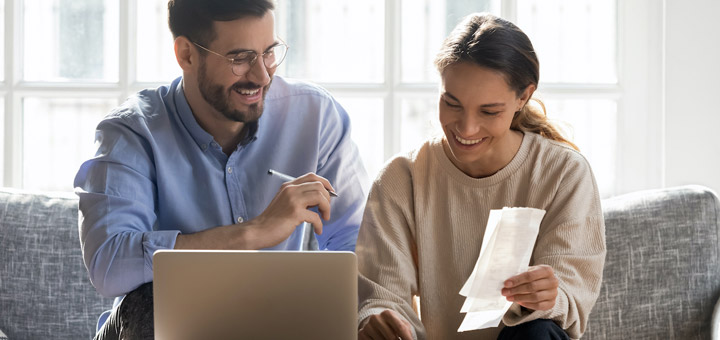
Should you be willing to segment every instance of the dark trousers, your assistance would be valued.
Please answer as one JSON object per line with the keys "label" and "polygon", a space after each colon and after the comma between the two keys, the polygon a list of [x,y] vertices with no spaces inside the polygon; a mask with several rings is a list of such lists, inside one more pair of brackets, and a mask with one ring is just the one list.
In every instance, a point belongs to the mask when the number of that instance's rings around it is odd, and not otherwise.
{"label": "dark trousers", "polygon": [[149,340],[154,339],[153,288],[152,283],[146,283],[129,293],[115,309],[111,313],[106,322],[101,329],[95,336],[94,340]]}
{"label": "dark trousers", "polygon": [[503,328],[497,339],[500,340],[521,340],[525,339],[542,340],[569,340],[568,336],[564,330],[551,320],[543,319],[539,319],[520,324],[516,326]]}

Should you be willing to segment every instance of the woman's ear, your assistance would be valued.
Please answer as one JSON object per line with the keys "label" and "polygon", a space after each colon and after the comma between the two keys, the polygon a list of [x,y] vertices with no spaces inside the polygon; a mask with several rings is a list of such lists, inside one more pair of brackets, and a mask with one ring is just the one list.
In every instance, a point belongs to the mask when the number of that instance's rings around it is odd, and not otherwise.
{"label": "woman's ear", "polygon": [[529,84],[525,89],[518,98],[519,109],[518,110],[523,108],[532,96],[536,89],[537,88],[535,84]]}
{"label": "woman's ear", "polygon": [[184,72],[190,72],[197,61],[197,54],[195,54],[192,42],[185,37],[181,36],[176,38],[174,44],[174,49],[176,57],[177,62]]}

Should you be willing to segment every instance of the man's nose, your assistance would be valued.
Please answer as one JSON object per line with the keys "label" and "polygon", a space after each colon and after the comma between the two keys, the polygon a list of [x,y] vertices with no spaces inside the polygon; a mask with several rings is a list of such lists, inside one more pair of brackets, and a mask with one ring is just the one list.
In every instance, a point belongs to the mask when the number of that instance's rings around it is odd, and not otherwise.
{"label": "man's nose", "polygon": [[251,66],[248,72],[246,77],[251,81],[262,86],[266,86],[270,81],[271,77],[269,71],[265,65],[262,56],[258,56],[257,60]]}

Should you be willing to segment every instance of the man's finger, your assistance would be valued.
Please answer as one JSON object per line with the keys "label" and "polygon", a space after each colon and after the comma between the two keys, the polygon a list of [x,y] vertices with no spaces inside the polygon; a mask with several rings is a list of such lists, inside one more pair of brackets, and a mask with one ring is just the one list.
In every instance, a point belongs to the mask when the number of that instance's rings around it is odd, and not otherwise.
{"label": "man's finger", "polygon": [[295,185],[298,187],[302,194],[307,194],[316,192],[322,195],[326,201],[330,202],[331,197],[329,193],[326,189],[320,182],[316,181],[312,182],[303,183]]}
{"label": "man's finger", "polygon": [[301,203],[305,209],[312,207],[317,206],[322,218],[326,220],[330,220],[331,214],[330,195],[318,182],[302,184],[302,199]]}
{"label": "man's finger", "polygon": [[313,227],[314,231],[317,235],[321,235],[322,234],[323,226],[322,220],[321,220],[319,215],[318,214],[314,212],[309,210],[305,210],[305,211],[301,217],[304,221],[310,223]]}
{"label": "man's finger", "polygon": [[308,173],[300,177],[296,180],[299,180],[301,184],[302,183],[307,182],[320,182],[325,189],[328,190],[335,192],[334,188],[332,186],[328,180],[323,177],[318,175],[314,173]]}

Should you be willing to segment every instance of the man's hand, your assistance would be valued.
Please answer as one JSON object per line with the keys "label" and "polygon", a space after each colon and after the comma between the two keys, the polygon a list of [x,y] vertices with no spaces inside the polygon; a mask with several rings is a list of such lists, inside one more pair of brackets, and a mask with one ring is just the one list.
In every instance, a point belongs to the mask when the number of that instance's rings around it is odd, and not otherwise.
{"label": "man's hand", "polygon": [[[313,173],[309,173],[292,181],[284,183],[267,208],[256,218],[249,222],[252,228],[256,228],[260,243],[265,244],[262,248],[273,246],[283,241],[294,231],[296,226],[303,222],[308,222],[312,224],[316,234],[321,234],[323,226],[322,219],[329,220],[331,215],[330,197],[328,190],[334,190],[328,180]],[[313,207],[318,207],[319,214],[308,209]]]}
{"label": "man's hand", "polygon": [[[315,174],[309,173],[289,182],[284,183],[265,211],[255,218],[240,225],[236,224],[216,227],[191,234],[178,234],[174,249],[242,249],[255,250],[274,246],[286,239],[294,232],[296,226],[306,221],[313,225],[315,233],[321,234],[323,226],[322,219],[330,220],[330,197],[328,190],[335,191],[326,179]],[[307,209],[318,206],[319,214]]]}
{"label": "man's hand", "polygon": [[402,318],[395,312],[391,310],[386,310],[381,313],[373,315],[367,318],[367,322],[364,327],[359,330],[358,340],[396,340],[400,339],[405,340],[413,340],[412,332],[410,323]]}
{"label": "man's hand", "polygon": [[504,286],[501,292],[509,301],[517,303],[526,308],[534,310],[549,310],[554,307],[558,291],[559,280],[555,277],[552,267],[545,265],[532,266],[525,272],[512,277],[505,281]]}

